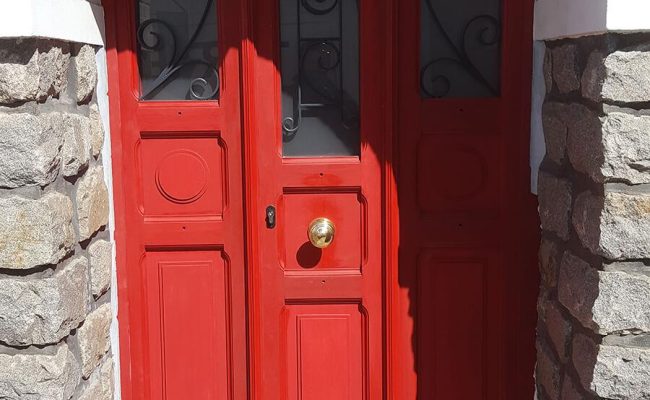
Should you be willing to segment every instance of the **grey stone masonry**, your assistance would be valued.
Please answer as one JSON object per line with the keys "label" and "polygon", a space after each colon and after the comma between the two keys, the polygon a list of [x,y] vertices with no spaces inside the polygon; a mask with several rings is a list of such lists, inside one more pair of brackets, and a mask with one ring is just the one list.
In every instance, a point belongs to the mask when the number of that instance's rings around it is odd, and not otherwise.
{"label": "grey stone masonry", "polygon": [[609,399],[650,399],[650,33],[629,35],[613,34],[547,42],[545,75],[550,82],[543,111],[543,124],[547,151],[539,176],[539,208],[542,232],[539,262],[541,277],[537,337],[538,359],[536,373],[538,400]]}
{"label": "grey stone masonry", "polygon": [[64,268],[47,278],[31,278],[26,279],[8,278],[0,280],[0,307],[3,311],[3,318],[0,318],[0,341],[12,345],[49,344],[56,343],[65,337],[83,321],[86,316],[88,304],[88,274],[87,261],[85,257],[73,258]]}
{"label": "grey stone masonry", "polygon": [[9,400],[24,399],[46,399],[50,400],[71,398],[81,378],[81,371],[79,363],[74,354],[70,351],[68,346],[64,343],[55,347],[50,353],[44,352],[40,354],[29,353],[13,355],[0,354],[0,398]]}
{"label": "grey stone masonry", "polygon": [[4,133],[0,138],[0,188],[16,188],[24,186],[42,186],[52,183],[56,178],[60,168],[61,160],[60,151],[63,145],[62,115],[58,113],[48,113],[37,115],[26,113],[8,113],[0,115],[0,130]]}
{"label": "grey stone masonry", "polygon": [[94,48],[89,45],[35,38],[31,39],[0,39],[0,399],[15,400],[111,400],[114,394],[113,361],[109,332],[112,321],[111,283],[112,245],[107,229],[109,208],[108,188],[105,183],[102,154],[104,131],[96,97],[97,73]]}
{"label": "grey stone masonry", "polygon": [[73,209],[72,202],[68,196],[54,191],[48,193],[36,200],[15,196],[0,199],[0,208],[2,212],[0,227],[0,268],[13,269],[27,269],[43,265],[56,264],[73,249],[77,237],[73,224]]}

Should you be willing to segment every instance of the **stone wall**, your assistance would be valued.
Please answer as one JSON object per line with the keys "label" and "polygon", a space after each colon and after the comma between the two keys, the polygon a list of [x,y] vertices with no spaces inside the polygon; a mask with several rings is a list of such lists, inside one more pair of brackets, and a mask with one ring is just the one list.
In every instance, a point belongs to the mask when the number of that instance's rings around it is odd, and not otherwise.
{"label": "stone wall", "polygon": [[650,34],[608,35],[547,42],[547,53],[545,61],[546,100],[542,111],[547,154],[540,170],[539,199],[543,236],[540,252],[541,290],[539,300],[537,380],[539,399],[650,399]]}
{"label": "stone wall", "polygon": [[103,131],[96,102],[97,73],[94,47],[46,39],[0,39],[0,399],[73,399],[100,400],[113,398],[113,371],[109,335],[111,320],[110,292],[112,245],[106,230],[109,208],[107,188],[104,182],[102,159]]}

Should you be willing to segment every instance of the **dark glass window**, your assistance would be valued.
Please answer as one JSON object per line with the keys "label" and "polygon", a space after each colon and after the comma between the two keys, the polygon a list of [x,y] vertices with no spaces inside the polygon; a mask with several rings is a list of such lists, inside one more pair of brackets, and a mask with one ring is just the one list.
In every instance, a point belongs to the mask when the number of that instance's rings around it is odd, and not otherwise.
{"label": "dark glass window", "polygon": [[421,0],[420,83],[422,97],[438,98],[443,97],[491,97],[499,95],[500,77],[500,55],[501,29],[500,0]]}
{"label": "dark glass window", "polygon": [[358,0],[280,0],[282,104],[282,121],[283,155],[288,157],[311,156],[341,156],[358,155],[360,151],[359,118],[359,55]]}
{"label": "dark glass window", "polygon": [[219,88],[216,0],[139,0],[137,14],[137,37],[139,66],[142,100],[210,100],[218,98]]}

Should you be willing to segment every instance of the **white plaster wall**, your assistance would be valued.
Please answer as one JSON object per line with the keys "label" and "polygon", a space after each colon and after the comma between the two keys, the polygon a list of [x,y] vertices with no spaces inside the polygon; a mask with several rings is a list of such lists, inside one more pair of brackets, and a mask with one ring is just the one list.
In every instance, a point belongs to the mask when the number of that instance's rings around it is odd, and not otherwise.
{"label": "white plaster wall", "polygon": [[0,0],[0,37],[37,37],[57,39],[100,46],[96,56],[98,74],[97,101],[105,133],[102,155],[102,160],[105,173],[105,180],[108,188],[110,205],[109,214],[109,232],[113,247],[113,259],[111,289],[111,300],[113,311],[113,321],[111,327],[111,343],[114,363],[115,399],[121,400],[120,369],[120,351],[118,333],[117,307],[118,303],[115,257],[113,190],[109,114],[108,81],[105,42],[105,30],[103,8],[98,4],[90,3],[84,0],[22,0],[18,1]]}
{"label": "white plaster wall", "polygon": [[16,1],[0,0],[0,37],[36,37],[51,38],[96,45],[103,45],[100,27],[103,23],[103,11],[100,5],[90,3],[84,0],[22,0]]}
{"label": "white plaster wall", "polygon": [[650,0],[536,0],[535,7],[535,15],[534,36],[535,40],[546,40],[595,34],[611,31],[623,32],[628,31],[639,31],[650,30]]}
{"label": "white plaster wall", "polygon": [[607,14],[607,30],[616,31],[627,31],[650,30],[650,0],[609,0]]}

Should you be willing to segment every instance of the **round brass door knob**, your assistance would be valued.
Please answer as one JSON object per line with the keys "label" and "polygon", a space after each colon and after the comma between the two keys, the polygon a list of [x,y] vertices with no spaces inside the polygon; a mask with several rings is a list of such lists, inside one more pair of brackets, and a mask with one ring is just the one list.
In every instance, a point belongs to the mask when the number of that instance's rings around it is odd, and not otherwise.
{"label": "round brass door knob", "polygon": [[315,218],[309,225],[308,232],[308,237],[312,245],[318,248],[322,249],[327,247],[331,244],[334,239],[335,233],[335,226],[332,221],[326,218]]}

